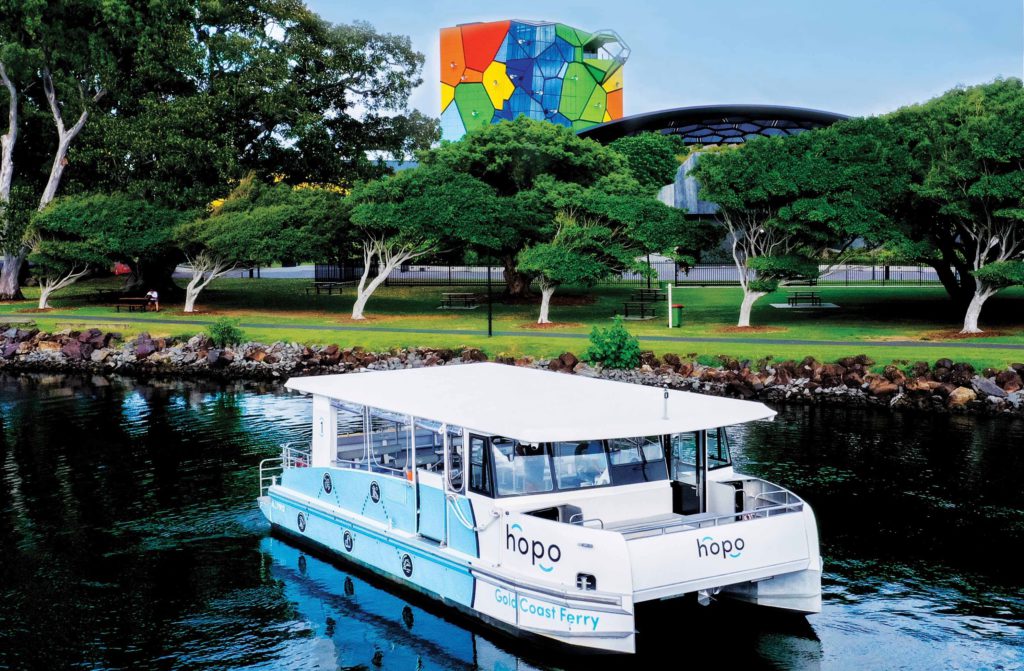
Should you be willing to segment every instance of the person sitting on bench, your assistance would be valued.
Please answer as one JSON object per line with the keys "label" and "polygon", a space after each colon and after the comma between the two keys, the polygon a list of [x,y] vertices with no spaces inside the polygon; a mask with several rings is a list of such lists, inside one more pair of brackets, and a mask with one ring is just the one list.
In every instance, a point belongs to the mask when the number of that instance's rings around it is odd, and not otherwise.
{"label": "person sitting on bench", "polygon": [[149,305],[153,306],[154,310],[155,311],[159,312],[159,299],[158,292],[154,289],[152,289],[145,295],[149,302]]}

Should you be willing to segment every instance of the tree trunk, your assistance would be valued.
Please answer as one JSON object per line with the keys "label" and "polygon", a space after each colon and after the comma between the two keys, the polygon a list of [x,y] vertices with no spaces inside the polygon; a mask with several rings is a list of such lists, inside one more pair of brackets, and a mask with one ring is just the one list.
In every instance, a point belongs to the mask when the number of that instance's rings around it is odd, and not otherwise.
{"label": "tree trunk", "polygon": [[[380,267],[377,275],[366,285],[361,281],[356,300],[353,306],[351,319],[355,320],[360,320],[365,319],[364,313],[365,305],[376,289],[386,280],[390,273],[398,264],[386,265]],[[364,280],[368,271],[364,270]]]}
{"label": "tree trunk", "polygon": [[744,296],[741,305],[737,327],[749,327],[751,310],[755,302],[760,298],[768,294],[765,292],[751,291],[744,288]]}
{"label": "tree trunk", "polygon": [[511,298],[526,298],[530,296],[530,283],[532,278],[529,274],[521,272],[517,269],[517,261],[515,255],[506,255],[503,259],[504,273],[506,286],[505,294]]}
{"label": "tree trunk", "polygon": [[551,323],[549,319],[549,310],[550,300],[556,288],[555,286],[551,286],[541,283],[541,300],[540,313],[538,321],[539,324],[546,324]]}
{"label": "tree trunk", "polygon": [[14,168],[13,161],[14,148],[17,140],[18,130],[18,109],[17,90],[7,75],[4,64],[0,61],[0,81],[6,87],[9,98],[8,105],[8,130],[0,139],[0,180],[0,202],[5,202],[9,200]]}
{"label": "tree trunk", "polygon": [[973,296],[966,310],[963,327],[961,333],[967,334],[980,333],[984,332],[978,326],[980,314],[985,301],[997,292],[991,288],[984,284],[976,281],[977,287]]}
{"label": "tree trunk", "polygon": [[49,307],[48,303],[48,299],[54,288],[48,285],[44,285],[40,284],[40,295],[38,305],[38,309],[42,310]]}
{"label": "tree trunk", "polygon": [[3,253],[3,267],[0,271],[0,301],[23,300],[24,296],[21,291],[19,279],[20,271],[24,263],[25,257],[24,252],[19,252],[15,254]]}
{"label": "tree trunk", "polygon": [[968,275],[966,281],[961,273],[959,281],[951,265],[942,261],[938,261],[931,264],[936,271],[937,276],[950,297],[960,306],[966,306],[970,301],[974,287],[973,286],[973,277]]}
{"label": "tree trunk", "polygon": [[186,293],[183,312],[189,313],[194,312],[195,301],[203,288],[191,282],[190,282],[186,289]]}

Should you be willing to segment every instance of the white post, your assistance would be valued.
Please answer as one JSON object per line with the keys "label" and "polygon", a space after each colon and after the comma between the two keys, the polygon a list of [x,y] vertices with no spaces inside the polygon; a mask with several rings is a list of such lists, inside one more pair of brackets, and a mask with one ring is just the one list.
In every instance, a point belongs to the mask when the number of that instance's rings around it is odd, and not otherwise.
{"label": "white post", "polygon": [[668,328],[673,328],[673,323],[672,304],[673,306],[672,295],[673,285],[669,283],[667,287]]}
{"label": "white post", "polygon": [[329,398],[322,396],[313,396],[313,435],[311,449],[311,466],[319,468],[330,466],[337,456],[337,410],[332,404]]}

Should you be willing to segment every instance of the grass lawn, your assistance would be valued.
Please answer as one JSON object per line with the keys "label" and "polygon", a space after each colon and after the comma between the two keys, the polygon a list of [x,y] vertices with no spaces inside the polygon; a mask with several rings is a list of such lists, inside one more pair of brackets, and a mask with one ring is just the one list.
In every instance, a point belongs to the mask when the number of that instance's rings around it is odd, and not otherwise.
{"label": "grass lawn", "polygon": [[[184,315],[178,305],[164,305],[161,313],[116,313],[114,308],[87,300],[96,287],[118,287],[119,280],[107,279],[81,283],[51,299],[53,312],[25,314],[46,330],[88,324],[132,334],[144,329],[155,335],[190,335],[205,328],[198,324],[135,324],[122,319],[205,321],[224,315],[242,320],[248,338],[383,348],[417,346],[477,346],[493,354],[546,356],[570,350],[580,354],[586,347],[586,338],[557,336],[588,333],[594,325],[607,326],[633,290],[628,287],[602,287],[592,291],[562,290],[556,293],[550,316],[559,323],[544,329],[536,328],[537,304],[494,304],[494,331],[532,334],[530,338],[512,334],[486,338],[486,309],[439,311],[441,292],[460,291],[484,292],[484,287],[382,287],[369,302],[364,322],[349,319],[354,292],[347,287],[344,295],[305,295],[309,280],[265,279],[226,279],[217,281],[201,295],[201,315]],[[840,305],[834,310],[780,310],[769,304],[786,302],[784,291],[765,297],[754,307],[752,321],[756,328],[739,331],[734,328],[741,293],[739,287],[683,288],[674,291],[674,301],[685,304],[683,328],[667,329],[662,306],[657,320],[627,322],[628,328],[640,337],[644,346],[658,353],[727,355],[742,358],[800,358],[811,355],[823,360],[863,352],[880,362],[922,359],[932,361],[942,356],[995,367],[1024,359],[1024,351],[972,348],[971,343],[1024,343],[1024,289],[1008,289],[986,303],[981,323],[989,332],[980,338],[958,339],[955,335],[962,317],[940,287],[816,287],[824,301]],[[822,341],[879,342],[908,340],[949,342],[949,347],[935,348],[910,345],[871,346],[817,344]],[[27,289],[28,302],[0,304],[0,316],[26,312],[35,307],[36,289]],[[644,341],[644,336],[701,337],[725,338],[731,342],[699,343]],[[458,331],[466,333],[436,334],[367,330],[372,328]],[[813,344],[787,345],[757,341],[782,339],[817,341]]]}

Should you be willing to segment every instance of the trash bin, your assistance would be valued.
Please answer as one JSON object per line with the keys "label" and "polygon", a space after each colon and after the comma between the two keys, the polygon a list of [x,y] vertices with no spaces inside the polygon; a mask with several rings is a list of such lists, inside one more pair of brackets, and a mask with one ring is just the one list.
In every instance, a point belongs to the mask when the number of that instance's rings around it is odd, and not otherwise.
{"label": "trash bin", "polygon": [[672,304],[671,308],[674,314],[673,318],[672,327],[681,327],[682,323],[682,311],[685,305],[681,304]]}

